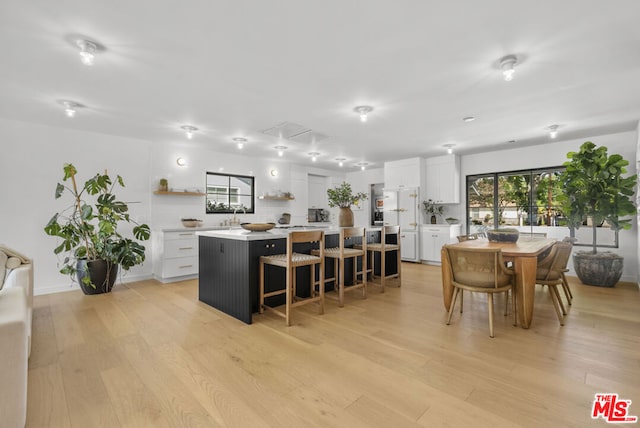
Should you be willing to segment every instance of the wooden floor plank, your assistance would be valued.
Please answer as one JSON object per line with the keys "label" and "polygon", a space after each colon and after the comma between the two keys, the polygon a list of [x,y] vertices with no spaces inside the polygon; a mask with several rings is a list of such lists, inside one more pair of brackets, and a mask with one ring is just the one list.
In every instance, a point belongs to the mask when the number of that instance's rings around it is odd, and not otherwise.
{"label": "wooden floor plank", "polygon": [[558,322],[546,288],[536,288],[534,315],[530,330],[512,326],[512,318],[502,316],[503,297],[495,298],[495,338],[489,338],[486,296],[465,294],[464,314],[455,313],[451,325],[445,325],[440,267],[403,263],[402,287],[387,287],[385,294],[371,286],[366,300],[357,293],[347,293],[344,309],[328,299],[324,316],[310,305],[294,309],[292,326],[270,313],[254,316],[254,325],[245,324],[198,301],[198,280],[164,284],[151,280],[117,285],[111,294],[85,297],[79,290],[34,298],[33,344],[29,370],[28,427],[126,427],[143,426],[166,427],[278,427],[475,426],[480,427],[603,426],[603,420],[591,420],[590,411],[595,393],[618,393],[622,399],[632,399],[631,414],[639,415],[640,391],[640,295],[637,284],[621,283],[613,288],[588,287],[569,277],[574,296],[563,327]]}

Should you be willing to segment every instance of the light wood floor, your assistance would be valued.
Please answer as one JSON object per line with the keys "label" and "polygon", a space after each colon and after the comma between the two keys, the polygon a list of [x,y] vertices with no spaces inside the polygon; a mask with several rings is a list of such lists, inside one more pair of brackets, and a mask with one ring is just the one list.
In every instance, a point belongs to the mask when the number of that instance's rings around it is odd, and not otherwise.
{"label": "light wood floor", "polygon": [[640,297],[635,284],[621,284],[612,289],[584,286],[570,277],[575,298],[564,327],[559,326],[546,290],[537,289],[533,328],[526,330],[511,325],[512,318],[501,316],[502,299],[496,299],[495,339],[489,338],[485,297],[465,293],[465,313],[455,313],[451,326],[445,326],[439,267],[403,263],[402,288],[388,288],[384,295],[372,287],[366,301],[356,292],[348,293],[344,309],[327,300],[325,315],[318,316],[314,304],[295,310],[292,328],[272,314],[256,315],[253,325],[246,325],[197,301],[197,280],[164,285],[152,280],[118,286],[109,295],[85,296],[79,291],[35,297],[33,347],[30,361],[28,392],[28,427],[327,427],[569,427],[606,426],[603,420],[591,420],[590,412],[595,392],[613,392],[633,401],[630,414],[640,416]]}

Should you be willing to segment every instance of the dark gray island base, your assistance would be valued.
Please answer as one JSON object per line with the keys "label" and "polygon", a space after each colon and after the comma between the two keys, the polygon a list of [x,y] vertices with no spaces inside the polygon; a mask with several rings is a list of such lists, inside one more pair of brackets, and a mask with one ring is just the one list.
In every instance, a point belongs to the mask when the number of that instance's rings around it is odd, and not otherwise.
{"label": "dark gray island base", "polygon": [[[249,232],[237,230],[221,231],[198,232],[199,238],[199,300],[248,324],[252,323],[252,314],[258,311],[259,289],[259,260],[262,255],[286,253],[286,244],[287,230],[275,230],[267,232]],[[267,292],[283,288],[285,281],[285,269],[269,266],[265,270],[265,288]],[[309,267],[300,267],[298,274],[299,290],[309,290],[308,283],[310,276]],[[339,235],[338,229],[326,229],[325,234],[325,243],[326,247],[337,246]],[[267,299],[267,305],[274,306],[284,304],[284,294]],[[387,272],[391,273],[397,270],[395,256],[387,258]],[[325,260],[325,277],[333,277],[333,261]],[[369,242],[379,239],[379,228],[367,232]],[[295,251],[310,254],[312,244],[301,244]],[[348,263],[345,267],[345,272],[351,272],[352,266]],[[329,282],[326,286],[327,290],[333,290],[333,283]]]}

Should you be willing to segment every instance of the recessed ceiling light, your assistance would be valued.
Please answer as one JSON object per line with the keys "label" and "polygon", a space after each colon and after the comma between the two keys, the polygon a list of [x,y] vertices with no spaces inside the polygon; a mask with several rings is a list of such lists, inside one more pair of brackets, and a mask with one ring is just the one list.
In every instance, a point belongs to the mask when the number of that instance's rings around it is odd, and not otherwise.
{"label": "recessed ceiling light", "polygon": [[452,154],[453,152],[453,147],[455,147],[455,144],[446,144],[442,146],[445,147],[448,154]]}
{"label": "recessed ceiling light", "polygon": [[187,139],[192,139],[194,134],[198,129],[197,127],[189,125],[185,125],[180,127],[185,131]]}
{"label": "recessed ceiling light", "polygon": [[232,140],[237,143],[237,148],[239,149],[243,149],[244,145],[248,140],[246,138],[240,137],[239,137],[232,138]]}
{"label": "recessed ceiling light", "polygon": [[559,125],[552,125],[547,128],[549,130],[549,134],[550,138],[554,139],[557,138]]}
{"label": "recessed ceiling light", "polygon": [[500,69],[502,70],[503,76],[505,81],[512,81],[515,70],[515,66],[517,63],[517,57],[514,55],[507,55],[500,59]]}
{"label": "recessed ceiling light", "polygon": [[363,106],[358,106],[354,108],[354,111],[358,113],[360,117],[361,122],[366,122],[368,114],[373,111],[373,107],[365,105],[361,105]]}
{"label": "recessed ceiling light", "polygon": [[275,146],[274,149],[278,151],[278,156],[281,157],[283,156],[284,152],[284,150],[287,150],[288,148],[287,146],[279,145],[277,146]]}
{"label": "recessed ceiling light", "polygon": [[344,164],[344,161],[347,159],[343,157],[339,157],[334,159],[337,161],[338,161],[338,164],[341,168]]}
{"label": "recessed ceiling light", "polygon": [[178,157],[176,160],[177,165],[183,167],[184,165],[185,167],[187,163],[185,159],[181,157]]}
{"label": "recessed ceiling light", "polygon": [[469,117],[464,117],[463,120],[465,122],[471,122],[475,120],[476,118],[472,116],[467,116]]}
{"label": "recessed ceiling light", "polygon": [[315,162],[317,161],[317,156],[321,155],[320,154],[319,152],[309,152],[308,155],[311,156],[312,161]]}
{"label": "recessed ceiling light", "polygon": [[74,117],[76,112],[78,108],[82,108],[85,107],[81,104],[77,102],[69,100],[58,100],[57,102],[64,107],[66,116],[72,118]]}
{"label": "recessed ceiling light", "polygon": [[509,144],[513,144],[516,143],[516,140],[509,140],[508,142]]}
{"label": "recessed ceiling light", "polygon": [[355,165],[360,166],[361,170],[363,170],[364,171],[366,166],[370,164],[367,162],[360,162]]}
{"label": "recessed ceiling light", "polygon": [[103,49],[99,44],[93,41],[84,39],[76,39],[76,44],[79,49],[79,54],[81,58],[82,63],[88,66],[94,65],[95,54],[99,51]]}

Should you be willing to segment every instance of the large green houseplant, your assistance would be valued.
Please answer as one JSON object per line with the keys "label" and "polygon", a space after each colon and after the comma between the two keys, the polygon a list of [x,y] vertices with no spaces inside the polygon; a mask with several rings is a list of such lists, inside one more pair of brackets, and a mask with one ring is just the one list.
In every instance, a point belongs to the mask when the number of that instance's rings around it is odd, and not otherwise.
{"label": "large green houseplant", "polygon": [[346,182],[342,182],[340,185],[327,190],[328,202],[330,207],[340,207],[339,218],[339,227],[352,227],[354,223],[353,213],[351,209],[351,205],[356,204],[360,201],[367,199],[367,194],[363,192],[354,193],[350,184]]}
{"label": "large green houseplant", "polygon": [[[77,169],[71,164],[65,164],[63,181],[68,184],[58,183],[55,192],[55,198],[59,199],[65,194],[69,196],[71,205],[52,217],[44,229],[47,234],[59,238],[59,243],[54,250],[54,254],[63,254],[61,273],[77,277],[84,294],[97,294],[111,291],[117,275],[118,265],[126,270],[145,261],[145,247],[135,240],[147,241],[150,236],[149,225],[139,224],[130,217],[127,204],[117,199],[113,192],[116,185],[124,187],[124,180],[118,175],[114,181],[107,173],[98,174],[87,180],[80,188],[76,179]],[[125,223],[133,224],[132,232],[135,239],[123,236],[118,230],[118,226]]]}
{"label": "large green houseplant", "polygon": [[579,229],[589,217],[591,222],[592,232],[592,251],[576,252],[574,256],[574,269],[582,282],[589,285],[614,286],[622,274],[623,258],[613,252],[597,252],[597,229],[604,221],[614,231],[631,228],[632,221],[629,217],[636,213],[633,199],[637,175],[625,176],[629,162],[618,154],[608,154],[605,146],[596,147],[594,143],[588,141],[583,143],[578,152],[570,152],[566,155],[570,160],[564,163],[566,169],[559,178],[564,191],[558,198],[562,210],[567,219],[568,227]]}

